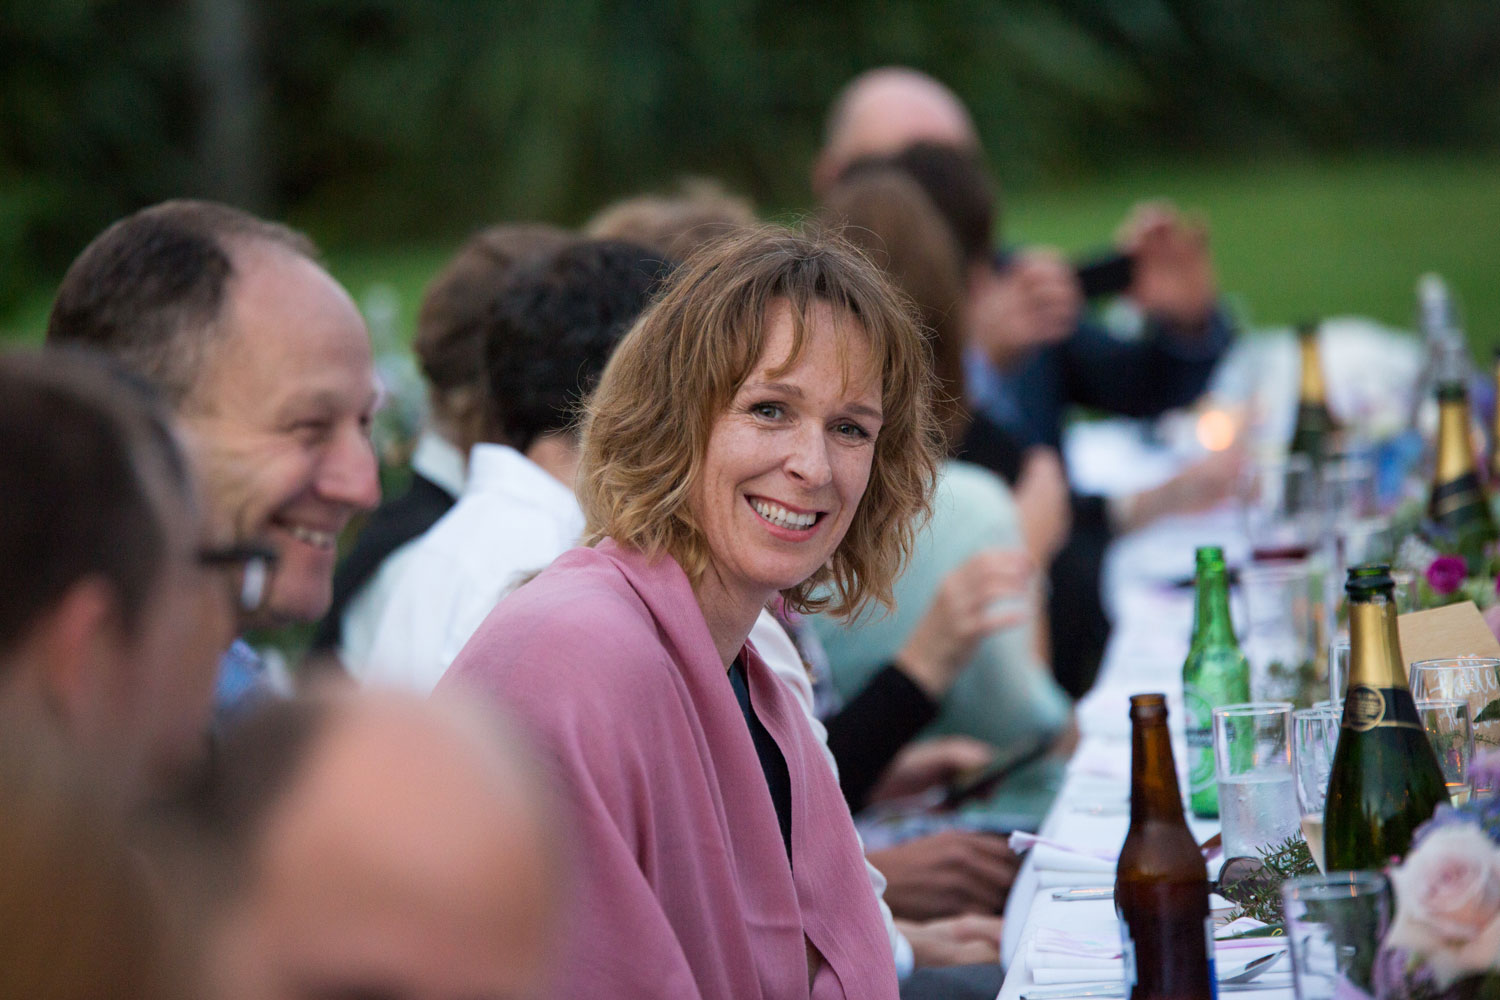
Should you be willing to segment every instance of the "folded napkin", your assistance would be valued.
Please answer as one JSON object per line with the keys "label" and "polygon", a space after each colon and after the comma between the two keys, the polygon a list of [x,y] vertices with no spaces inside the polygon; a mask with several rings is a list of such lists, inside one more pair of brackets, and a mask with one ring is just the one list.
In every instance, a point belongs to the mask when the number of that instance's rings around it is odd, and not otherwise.
{"label": "folded napkin", "polygon": [[1040,870],[1048,870],[1093,873],[1114,873],[1118,857],[1118,850],[1067,843],[1038,835],[1017,831],[1010,836],[1010,847],[1018,853],[1031,851],[1033,867]]}
{"label": "folded napkin", "polygon": [[[1084,903],[1053,903],[1027,945],[1027,964],[1034,982],[1039,985],[1110,982],[1119,980],[1123,974],[1118,924],[1110,900]],[[1287,947],[1285,938],[1249,938],[1223,939],[1265,925],[1243,918],[1216,930],[1216,949],[1223,967],[1238,967],[1254,959]],[[1273,970],[1267,976],[1290,971],[1290,967]]]}

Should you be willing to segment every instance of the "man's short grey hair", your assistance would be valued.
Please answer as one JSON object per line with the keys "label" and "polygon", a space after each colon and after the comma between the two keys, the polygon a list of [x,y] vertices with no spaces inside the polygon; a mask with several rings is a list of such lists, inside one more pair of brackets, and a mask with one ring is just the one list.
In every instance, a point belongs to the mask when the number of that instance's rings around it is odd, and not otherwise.
{"label": "man's short grey hair", "polygon": [[266,221],[233,207],[206,201],[170,200],[118,220],[94,239],[71,265],[62,282],[48,320],[47,344],[79,344],[103,351],[154,384],[173,407],[181,407],[200,378],[206,361],[224,334],[220,322],[234,272],[236,248],[253,243],[265,243],[316,260],[317,250],[307,237],[283,225]]}

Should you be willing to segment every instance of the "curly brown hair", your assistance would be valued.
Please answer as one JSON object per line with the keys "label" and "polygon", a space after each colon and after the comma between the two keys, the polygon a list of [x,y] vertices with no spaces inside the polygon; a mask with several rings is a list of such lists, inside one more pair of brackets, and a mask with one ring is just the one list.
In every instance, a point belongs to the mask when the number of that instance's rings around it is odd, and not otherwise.
{"label": "curly brown hair", "polygon": [[586,544],[609,537],[651,555],[669,553],[695,583],[709,566],[708,546],[688,504],[692,489],[701,474],[711,430],[760,359],[767,341],[767,320],[776,302],[788,302],[793,318],[793,343],[786,369],[798,363],[806,342],[806,318],[816,302],[829,303],[866,337],[879,371],[884,422],[877,438],[869,482],[846,535],[828,563],[807,580],[782,593],[793,610],[853,615],[872,600],[890,608],[892,584],[910,554],[916,530],[929,511],[941,446],[932,407],[933,383],[930,354],[909,303],[865,256],[839,237],[768,226],[741,231],[701,250],[666,282],[660,295],[621,342],[583,414],[583,451],[575,488],[587,519]]}

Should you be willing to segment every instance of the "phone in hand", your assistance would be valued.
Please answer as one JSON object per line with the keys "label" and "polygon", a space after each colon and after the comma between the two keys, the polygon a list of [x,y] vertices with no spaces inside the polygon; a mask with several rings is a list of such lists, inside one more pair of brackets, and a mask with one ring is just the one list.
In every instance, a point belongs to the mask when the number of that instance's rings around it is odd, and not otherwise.
{"label": "phone in hand", "polygon": [[937,807],[941,810],[953,809],[971,799],[988,794],[1004,779],[1021,767],[1045,755],[1050,747],[1050,739],[1039,739],[1016,752],[1001,755],[988,764],[958,774],[945,786],[943,798]]}
{"label": "phone in hand", "polygon": [[1128,290],[1134,279],[1134,259],[1128,254],[1112,251],[1107,253],[1086,258],[1075,265],[1083,296],[1088,299],[1120,294]]}

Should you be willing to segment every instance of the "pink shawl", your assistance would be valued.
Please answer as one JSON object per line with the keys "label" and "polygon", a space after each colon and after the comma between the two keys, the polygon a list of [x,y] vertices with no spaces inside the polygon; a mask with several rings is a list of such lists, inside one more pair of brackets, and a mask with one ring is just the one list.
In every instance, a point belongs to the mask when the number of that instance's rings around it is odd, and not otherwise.
{"label": "pink shawl", "polygon": [[774,809],[749,731],[687,578],[672,558],[648,562],[641,554],[607,540],[594,549],[575,548],[498,605],[457,658],[439,686],[477,689],[523,721],[553,757],[574,806],[575,912],[562,995],[605,998],[808,998],[805,934],[825,959],[810,995],[815,1000],[896,998],[898,990],[892,955],[845,803],[802,713],[792,696],[747,643],[747,675],[754,711],[785,757],[791,781],[793,865],[789,865]]}

